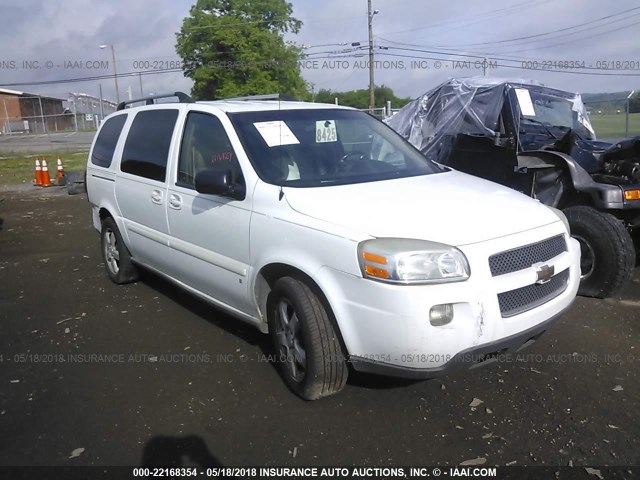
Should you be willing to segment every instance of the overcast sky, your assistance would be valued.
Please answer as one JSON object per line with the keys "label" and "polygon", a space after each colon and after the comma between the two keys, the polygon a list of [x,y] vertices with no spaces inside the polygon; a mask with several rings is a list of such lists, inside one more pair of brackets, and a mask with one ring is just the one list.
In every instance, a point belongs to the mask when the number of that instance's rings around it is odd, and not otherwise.
{"label": "overcast sky", "polygon": [[[374,9],[380,10],[373,21],[376,49],[376,83],[392,87],[399,96],[417,96],[449,77],[483,75],[482,58],[488,58],[487,76],[536,79],[546,84],[573,91],[588,92],[606,92],[640,89],[640,8],[636,0],[599,1],[593,0],[391,0],[373,0]],[[113,0],[106,2],[91,0],[61,0],[57,2],[30,0],[0,2],[0,87],[66,98],[69,91],[98,95],[100,83],[105,97],[115,99],[114,79],[43,85],[9,85],[24,83],[112,75],[111,49],[98,49],[101,44],[114,45],[119,75],[168,66],[165,62],[180,60],[175,51],[175,35],[193,0]],[[324,88],[340,91],[368,87],[367,49],[353,50],[352,42],[367,43],[367,0],[293,0],[294,14],[305,23],[300,33],[286,38],[305,46],[310,60],[303,65],[303,75],[317,90]],[[189,91],[192,83],[180,73],[161,73],[141,76],[144,93],[180,90]],[[120,96],[125,97],[130,87],[135,98],[140,95],[140,77],[119,77]],[[574,74],[520,68],[536,66],[582,74]],[[96,68],[85,68],[88,61]],[[597,73],[610,75],[588,75],[584,73]]]}

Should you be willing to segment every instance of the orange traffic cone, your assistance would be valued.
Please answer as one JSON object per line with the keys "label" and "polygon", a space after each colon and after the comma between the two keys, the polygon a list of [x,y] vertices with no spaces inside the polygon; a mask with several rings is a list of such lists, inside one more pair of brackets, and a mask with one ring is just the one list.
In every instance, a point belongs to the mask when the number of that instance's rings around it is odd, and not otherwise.
{"label": "orange traffic cone", "polygon": [[58,185],[64,185],[65,181],[65,177],[64,172],[62,161],[59,155],[58,154],[57,163],[56,180]]}
{"label": "orange traffic cone", "polygon": [[42,170],[41,166],[40,161],[37,156],[36,158],[35,156],[35,175],[34,182],[35,186],[42,186]]}
{"label": "orange traffic cone", "polygon": [[47,187],[52,186],[51,178],[50,177],[46,160],[45,160],[43,156],[42,165],[42,185],[43,187]]}

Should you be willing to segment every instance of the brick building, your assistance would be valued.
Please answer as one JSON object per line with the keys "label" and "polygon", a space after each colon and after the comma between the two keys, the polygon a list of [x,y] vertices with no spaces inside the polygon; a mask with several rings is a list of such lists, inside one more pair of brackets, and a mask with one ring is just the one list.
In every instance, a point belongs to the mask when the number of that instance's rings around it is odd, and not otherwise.
{"label": "brick building", "polygon": [[0,88],[0,133],[7,134],[20,132],[25,133],[50,133],[67,130],[73,128],[73,117],[63,106],[63,99],[55,98]]}

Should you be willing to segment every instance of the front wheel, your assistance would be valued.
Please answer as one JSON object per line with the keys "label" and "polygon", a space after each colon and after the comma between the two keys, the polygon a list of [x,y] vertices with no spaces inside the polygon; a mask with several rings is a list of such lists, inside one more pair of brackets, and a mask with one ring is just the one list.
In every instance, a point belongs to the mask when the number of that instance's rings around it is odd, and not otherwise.
{"label": "front wheel", "polygon": [[578,295],[600,298],[607,298],[618,294],[631,279],[635,262],[635,250],[631,236],[620,220],[610,214],[602,212],[587,206],[575,206],[564,210],[570,225],[572,236],[580,243],[581,251],[581,280]]}
{"label": "front wheel", "polygon": [[315,400],[339,392],[345,385],[348,373],[346,363],[339,340],[329,318],[327,311],[318,297],[305,282],[292,277],[283,277],[276,282],[269,298],[268,313],[269,330],[275,347],[277,364],[284,381],[292,391],[305,400]]}

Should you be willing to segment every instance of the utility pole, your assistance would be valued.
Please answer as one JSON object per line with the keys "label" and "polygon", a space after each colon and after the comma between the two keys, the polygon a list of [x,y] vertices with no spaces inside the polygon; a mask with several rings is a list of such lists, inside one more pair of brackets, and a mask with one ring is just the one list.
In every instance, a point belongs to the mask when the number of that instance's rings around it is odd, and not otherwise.
{"label": "utility pole", "polygon": [[114,46],[111,44],[112,45],[106,45],[104,44],[99,46],[100,49],[104,49],[109,46],[110,46],[112,55],[113,66],[114,74],[114,78],[116,93],[116,100],[118,104],[120,103],[119,90],[117,75],[116,59]]}
{"label": "utility pole", "polygon": [[104,113],[103,96],[101,83],[99,83],[100,106],[100,123],[102,123],[104,119]]}
{"label": "utility pole", "polygon": [[375,90],[374,77],[374,55],[373,32],[373,28],[372,24],[374,15],[378,14],[379,10],[372,10],[372,0],[368,0],[368,26],[369,48],[369,91],[370,95],[369,106],[369,113],[373,113],[373,109],[375,108],[375,95],[374,88]]}

